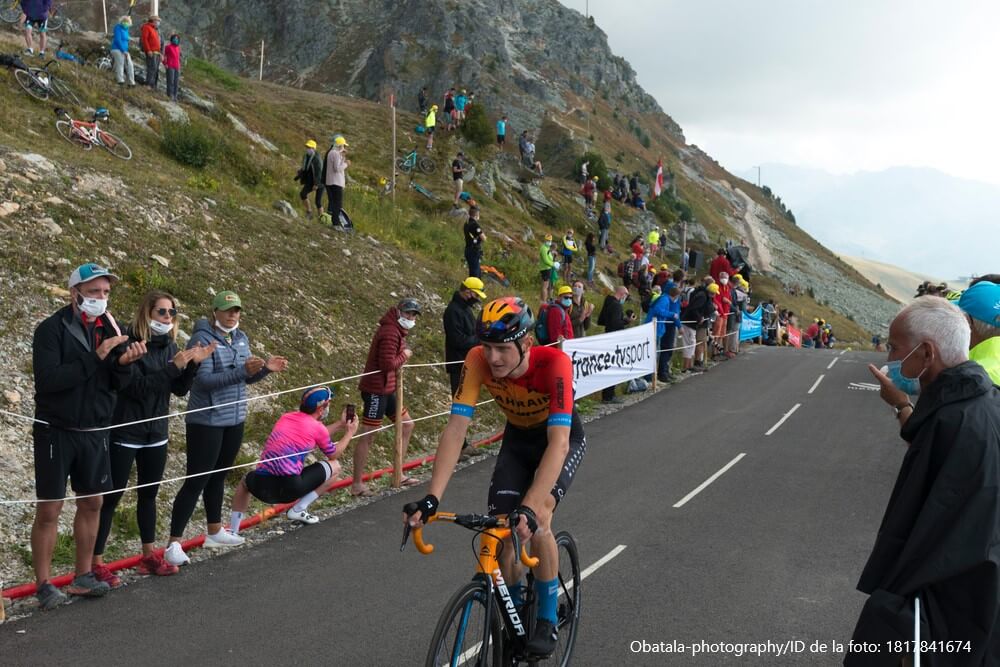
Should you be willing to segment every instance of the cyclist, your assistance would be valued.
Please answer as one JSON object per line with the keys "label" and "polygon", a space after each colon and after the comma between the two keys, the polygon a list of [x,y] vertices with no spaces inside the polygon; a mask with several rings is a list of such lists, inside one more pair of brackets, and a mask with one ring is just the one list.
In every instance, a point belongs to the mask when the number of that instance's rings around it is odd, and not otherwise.
{"label": "cyclist", "polygon": [[[551,522],[554,510],[567,491],[586,450],[585,432],[573,402],[573,370],[570,358],[559,349],[532,345],[533,316],[521,298],[505,297],[491,301],[482,310],[476,330],[481,344],[468,352],[464,363],[461,383],[455,394],[449,421],[441,435],[428,496],[404,508],[404,519],[414,526],[434,515],[459,457],[481,388],[485,386],[507,418],[502,444],[490,484],[488,510],[491,515],[518,514],[515,530],[523,542],[531,539],[531,550],[540,561],[535,571],[539,621],[525,648],[531,656],[548,657],[557,643],[558,553]],[[501,553],[501,569],[506,581],[519,582],[525,573],[508,539]],[[514,598],[520,598],[520,583],[510,587]]]}

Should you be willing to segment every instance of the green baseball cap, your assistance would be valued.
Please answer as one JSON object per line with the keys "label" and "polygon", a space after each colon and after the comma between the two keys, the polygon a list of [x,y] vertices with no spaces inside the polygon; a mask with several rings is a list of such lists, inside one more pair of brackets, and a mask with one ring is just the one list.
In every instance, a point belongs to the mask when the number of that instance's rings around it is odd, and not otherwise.
{"label": "green baseball cap", "polygon": [[242,308],[241,299],[235,292],[226,290],[218,293],[213,300],[213,310],[225,311],[235,308]]}

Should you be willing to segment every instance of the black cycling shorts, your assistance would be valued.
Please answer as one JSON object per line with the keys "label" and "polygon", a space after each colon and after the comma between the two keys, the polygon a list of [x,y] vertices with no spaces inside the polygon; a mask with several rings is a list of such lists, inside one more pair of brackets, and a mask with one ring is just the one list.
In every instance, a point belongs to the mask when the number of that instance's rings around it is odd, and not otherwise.
{"label": "black cycling shorts", "polygon": [[109,447],[109,436],[107,431],[92,432],[67,431],[36,424],[33,428],[34,460],[36,495],[38,499],[54,500],[66,497],[66,480],[70,479],[73,491],[79,495],[110,491],[113,487],[110,468]]}
{"label": "black cycling shorts", "polygon": [[[488,514],[493,515],[508,514],[519,506],[524,495],[533,482],[536,471],[548,446],[547,426],[528,430],[515,427],[508,423],[505,428],[501,448],[498,455],[491,481],[488,499]],[[574,409],[570,431],[569,450],[561,472],[551,491],[557,505],[567,492],[586,451],[586,441],[582,422]]]}
{"label": "black cycling shorts", "polygon": [[329,479],[332,471],[328,463],[324,462],[317,462],[305,467],[299,475],[291,476],[279,476],[261,473],[255,470],[248,473],[245,478],[245,482],[252,495],[265,503],[274,504],[292,502],[315,490]]}
{"label": "black cycling shorts", "polygon": [[47,32],[47,19],[29,19],[31,18],[25,20],[25,28],[34,29],[41,33]]}
{"label": "black cycling shorts", "polygon": [[[362,392],[363,406],[363,411],[361,417],[363,423],[369,426],[377,427],[382,424],[383,419],[387,417],[394,421],[396,410],[396,396],[394,393],[390,394],[374,394],[366,392]],[[408,412],[404,406],[402,413],[404,419],[408,417]]]}

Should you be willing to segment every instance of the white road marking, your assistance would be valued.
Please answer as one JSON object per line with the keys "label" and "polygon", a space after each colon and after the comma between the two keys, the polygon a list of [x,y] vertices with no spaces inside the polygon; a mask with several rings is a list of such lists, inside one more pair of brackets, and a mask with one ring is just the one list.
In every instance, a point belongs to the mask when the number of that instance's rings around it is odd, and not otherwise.
{"label": "white road marking", "polygon": [[[626,545],[618,545],[607,554],[581,572],[581,582],[626,549]],[[477,657],[483,642],[478,642],[459,656],[456,662],[456,667],[463,664],[472,658]],[[573,588],[573,582],[569,581],[564,590],[560,590],[559,596],[561,596]]]}
{"label": "white road marking", "polygon": [[700,485],[673,506],[675,508],[680,508],[717,479],[743,458],[747,454],[741,453]]}
{"label": "white road marking", "polygon": [[851,382],[848,386],[849,389],[855,390],[878,391],[880,390],[880,385],[876,384],[866,383]]}
{"label": "white road marking", "polygon": [[837,361],[838,361],[839,357],[839,356],[833,359],[827,367],[827,370],[830,370]]}
{"label": "white road marking", "polygon": [[808,391],[807,393],[812,394],[824,378],[826,374],[821,374],[816,381]]}
{"label": "white road marking", "polygon": [[839,356],[843,356],[847,351],[847,349],[841,351]]}
{"label": "white road marking", "polygon": [[787,413],[773,426],[765,433],[766,437],[770,435],[780,427],[801,405],[801,403],[798,403]]}

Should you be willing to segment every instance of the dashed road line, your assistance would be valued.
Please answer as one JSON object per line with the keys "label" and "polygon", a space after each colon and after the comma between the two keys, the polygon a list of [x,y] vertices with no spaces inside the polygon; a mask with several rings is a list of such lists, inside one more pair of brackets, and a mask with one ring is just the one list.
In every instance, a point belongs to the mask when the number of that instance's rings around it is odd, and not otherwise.
{"label": "dashed road line", "polygon": [[715,473],[682,499],[673,505],[674,508],[679,508],[683,506],[727,471],[744,457],[746,453],[741,453]]}
{"label": "dashed road line", "polygon": [[833,359],[827,367],[827,370],[830,370],[839,359],[840,357],[838,356]]}
{"label": "dashed road line", "polygon": [[801,403],[798,403],[793,406],[791,410],[781,417],[781,419],[765,433],[765,436],[769,436],[781,426],[801,405]]}
{"label": "dashed road line", "polygon": [[826,374],[821,374],[816,381],[808,391],[807,393],[809,394],[813,394],[813,393],[824,378]]}

